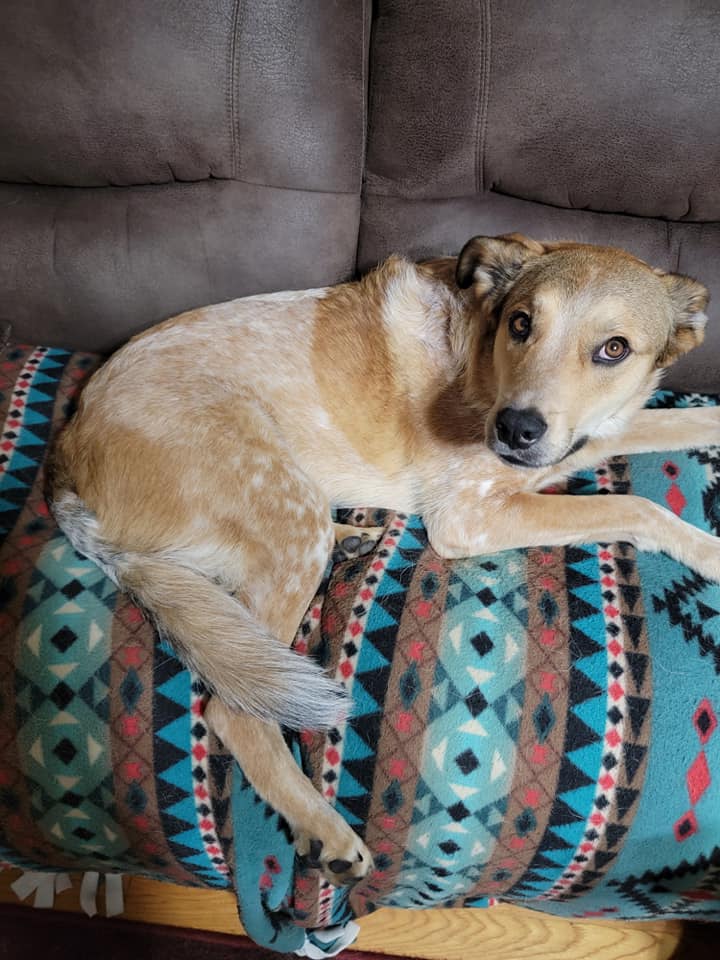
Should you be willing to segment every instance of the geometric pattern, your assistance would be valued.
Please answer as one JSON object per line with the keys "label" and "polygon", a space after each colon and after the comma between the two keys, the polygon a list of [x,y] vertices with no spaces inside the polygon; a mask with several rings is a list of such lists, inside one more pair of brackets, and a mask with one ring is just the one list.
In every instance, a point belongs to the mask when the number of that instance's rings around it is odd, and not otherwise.
{"label": "geometric pattern", "polygon": [[[585,544],[563,548],[539,547],[449,563],[434,555],[419,517],[360,509],[349,516],[354,525],[383,526],[384,534],[371,553],[354,561],[336,558],[298,632],[297,649],[313,655],[349,689],[354,706],[347,723],[322,735],[303,734],[296,745],[316,786],[368,843],[379,869],[351,891],[335,889],[295,863],[287,827],[232,767],[203,722],[205,692],[165,645],[156,642],[141,614],[90,562],[77,555],[51,522],[41,493],[46,448],[96,359],[55,350],[18,348],[0,367],[0,858],[23,865],[126,870],[201,886],[236,887],[247,928],[260,940],[289,950],[303,943],[296,927],[336,924],[384,905],[420,907],[516,901],[560,915],[720,915],[720,589],[663,555],[640,554],[628,544]],[[567,482],[569,494],[648,495],[699,527],[720,532],[720,451],[712,449],[614,460]],[[693,405],[713,399],[662,393],[655,405]]]}
{"label": "geometric pattern", "polygon": [[681,844],[701,829],[694,809],[713,783],[705,748],[715,733],[717,726],[717,719],[712,704],[708,698],[704,698],[699,704],[692,717],[693,726],[699,741],[699,749],[686,773],[686,783],[690,807],[675,823],[673,829],[676,840]]}
{"label": "geometric pattern", "polygon": [[569,667],[569,652],[567,626],[562,617],[562,598],[567,592],[565,556],[563,549],[539,548],[528,552],[525,570],[527,607],[526,626],[528,638],[525,654],[525,693],[519,723],[514,773],[508,792],[507,805],[495,847],[475,887],[466,893],[466,900],[492,902],[497,894],[514,887],[527,872],[537,850],[537,843],[544,834],[554,805],[557,785],[557,766],[563,753]]}
{"label": "geometric pattern", "polygon": [[[25,497],[36,477],[38,464],[37,454],[44,451],[52,421],[52,410],[58,377],[51,375],[62,369],[67,353],[38,346],[29,354],[13,382],[6,385],[6,415],[0,436],[0,535],[4,536],[12,529],[17,514],[24,504]],[[6,365],[12,367],[12,359]]]}
{"label": "geometric pattern", "polygon": [[568,636],[568,654],[567,701],[565,705],[565,733],[552,806],[546,828],[539,842],[536,855],[525,874],[511,889],[512,894],[527,897],[537,896],[563,880],[574,850],[580,845],[593,800],[596,774],[601,762],[604,705],[602,699],[606,676],[606,650],[598,640],[604,636],[601,589],[597,575],[597,550],[574,547],[565,550],[565,583],[571,624]]}
{"label": "geometric pattern", "polygon": [[115,819],[113,770],[109,751],[108,696],[110,626],[115,589],[95,564],[76,555],[65,538],[59,535],[49,542],[38,559],[25,600],[25,613],[19,633],[15,677],[17,741],[37,826],[50,842],[58,842],[64,850],[106,863],[120,860],[129,845],[123,830]]}
{"label": "geometric pattern", "polygon": [[[393,901],[420,907],[460,897],[475,885],[494,848],[505,813],[509,780],[513,767],[524,694],[526,613],[524,564],[520,555],[508,558],[507,568],[515,577],[499,577],[496,563],[457,562],[449,578],[424,733],[425,744],[414,802],[414,815]],[[486,756],[486,742],[493,744],[491,755]]]}
{"label": "geometric pattern", "polygon": [[715,847],[706,855],[701,854],[691,862],[682,859],[674,868],[667,867],[660,870],[648,870],[637,876],[632,874],[621,881],[611,879],[610,886],[617,890],[621,897],[646,916],[685,916],[689,918],[718,920],[717,899],[720,883],[720,847]]}
{"label": "geometric pattern", "polygon": [[[216,834],[212,813],[205,769],[198,762],[197,742],[205,738],[206,730],[196,705],[203,691],[201,686],[183,667],[167,645],[158,642],[155,647],[154,680],[154,712],[155,774],[161,786],[159,797],[159,812],[168,844],[173,854],[195,879],[209,885],[223,887],[227,885],[227,868],[219,846],[215,844]],[[208,819],[207,830],[198,822],[198,811],[206,811]],[[202,729],[195,737],[192,731],[199,723]],[[213,839],[204,841],[207,834]]]}
{"label": "geometric pattern", "polygon": [[193,795],[197,825],[203,844],[205,854],[216,872],[225,876],[230,872],[224,855],[219,835],[218,826],[211,801],[210,767],[211,759],[209,730],[203,719],[204,710],[207,702],[207,695],[201,682],[193,682],[191,686],[191,699],[189,715],[191,723],[191,741],[190,754],[192,758]]}
{"label": "geometric pattern", "polygon": [[[0,465],[0,520],[6,535],[0,546],[0,580],[3,599],[0,653],[0,816],[4,859],[28,866],[41,864],[90,869],[128,869],[181,882],[228,886],[228,870],[220,834],[227,824],[227,772],[212,752],[208,734],[199,712],[205,700],[168,650],[158,656],[169,684],[160,694],[152,666],[157,655],[153,634],[139,612],[92,563],[77,554],[51,521],[42,495],[44,462],[50,437],[69,414],[79,384],[98,363],[94,356],[42,348],[16,348],[0,366],[0,418],[3,422]],[[167,725],[171,703],[183,715],[180,725]],[[156,761],[167,779],[156,777]]]}
{"label": "geometric pattern", "polygon": [[[361,834],[379,821],[385,835],[398,829],[402,799],[401,771],[395,770],[379,795],[375,792],[376,746],[380,738],[387,697],[394,659],[399,613],[404,610],[409,578],[427,542],[417,539],[418,525],[399,513],[389,522],[386,533],[367,562],[367,571],[356,587],[347,592],[348,577],[357,576],[357,562],[340,563],[341,580],[328,591],[335,600],[344,594],[351,597],[348,621],[334,675],[347,685],[353,700],[353,714],[345,726],[344,736],[337,730],[330,730],[325,739],[321,777],[324,793],[328,795],[328,778],[338,769],[341,775],[329,785],[336,790],[334,806]],[[398,736],[412,737],[414,720],[412,714],[413,692],[407,684],[393,724]],[[329,922],[334,915],[339,897],[334,888],[321,882],[318,914]],[[386,847],[378,852],[376,880],[392,863]],[[358,616],[363,618],[364,630],[355,630]],[[348,657],[354,661],[353,673],[347,671]],[[328,756],[334,763],[334,769],[328,765]],[[371,810],[373,794],[376,806]]]}
{"label": "geometric pattern", "polygon": [[674,628],[680,628],[685,643],[695,645],[702,656],[707,657],[716,674],[720,674],[720,612],[717,608],[717,601],[708,602],[708,594],[707,583],[703,578],[691,571],[684,571],[680,578],[671,580],[659,593],[653,596],[653,606],[656,613],[664,613],[670,626]]}
{"label": "geometric pattern", "polygon": [[[647,748],[651,700],[650,660],[643,620],[637,616],[636,609],[640,594],[633,549],[625,544],[600,544],[598,554],[607,661],[605,725],[600,768],[585,786],[594,788],[595,794],[585,825],[585,830],[567,869],[551,888],[541,895],[542,899],[576,896],[586,892],[599,881],[616,856],[619,844],[626,832],[630,813],[639,796]],[[610,464],[603,464],[596,471],[598,492],[629,493],[631,489],[627,461],[619,459]]]}
{"label": "geometric pattern", "polygon": [[[426,547],[393,586],[404,605],[394,610],[394,648],[382,700],[384,716],[376,741],[364,740],[364,763],[374,771],[365,835],[380,869],[349,896],[336,891],[331,915],[303,888],[303,924],[340,918],[343,901],[358,915],[384,905],[426,907],[434,903],[479,905],[512,899],[564,915],[647,915],[637,903],[613,893],[622,877],[637,877],[628,864],[672,870],[673,822],[668,822],[666,757],[652,736],[657,708],[657,664],[672,662],[667,651],[697,636],[697,629],[720,609],[718,584],[697,585],[701,601],[677,623],[655,630],[659,583],[666,599],[693,576],[682,567],[682,577],[648,577],[647,566],[668,558],[639,554],[628,544],[599,544],[508,552],[494,557],[444,563]],[[567,482],[571,495],[640,493],[660,500],[695,524],[707,528],[713,520],[705,517],[708,485],[716,483],[719,457],[692,451],[684,455],[617,458]],[[686,804],[696,798],[710,837],[720,836],[720,792],[711,775],[720,759],[714,747],[720,689],[717,679],[705,683],[705,696],[692,706],[709,745],[698,744],[681,775]],[[305,643],[330,648],[358,611],[332,600],[336,587],[355,600],[372,558],[332,569],[320,600],[320,621],[331,603],[330,629],[316,631]],[[659,829],[659,804],[665,809],[664,843],[634,847],[634,827]],[[717,871],[702,873],[703,914],[718,910]],[[522,667],[516,679],[509,668],[493,669],[493,659],[508,640]],[[425,538],[417,517],[410,517],[396,550]],[[494,767],[508,771],[501,789],[487,778]],[[397,731],[402,725],[423,731],[421,737],[403,739]],[[311,741],[310,760],[333,743]],[[669,699],[665,691],[658,723],[667,724]],[[713,667],[707,649],[698,644],[701,664]],[[331,755],[336,769],[346,763],[342,748]],[[498,702],[507,722],[502,730],[498,724]],[[506,629],[508,621],[517,624],[516,636]],[[362,616],[372,617],[372,598]],[[418,609],[430,619],[425,630]],[[707,852],[696,857],[701,871]]]}
{"label": "geometric pattern", "polygon": [[[407,522],[405,516],[399,513],[392,521],[365,577],[356,593],[341,646],[341,653],[335,669],[336,677],[346,690],[348,697],[354,699],[359,716],[363,717],[380,715],[378,696],[382,688],[382,673],[389,665],[389,660],[383,655],[381,638],[386,627],[398,625],[384,601],[386,597],[394,597],[402,587],[402,581],[392,575],[395,571],[409,568],[410,561],[402,552],[395,554]],[[344,725],[332,729],[329,747],[324,751],[322,772],[323,794],[326,800],[342,809],[347,820],[357,826],[363,824],[365,811],[358,808],[359,798],[367,798],[369,784],[363,784],[353,777],[348,768],[343,771],[339,763],[346,729]],[[343,773],[347,779],[345,784],[337,782]],[[353,736],[354,732],[352,726],[346,735]],[[369,616],[373,603],[377,606]],[[342,591],[343,584],[334,591]]]}
{"label": "geometric pattern", "polygon": [[[658,582],[658,589],[653,591],[652,602],[653,611],[663,623],[681,635],[685,644],[695,649],[717,676],[720,672],[720,606],[713,588],[702,578],[679,565],[664,564]],[[649,488],[656,489],[663,483],[663,501],[689,522],[703,527],[720,536],[720,448],[716,447],[672,453],[672,459],[664,458],[657,471],[644,470],[639,473],[635,486],[636,492],[646,495]],[[655,396],[653,405],[663,407],[675,404],[685,407],[702,405],[708,398],[695,394],[677,396],[664,390]],[[687,484],[687,477],[701,495],[690,498],[680,497],[673,489],[679,486],[682,490]]]}

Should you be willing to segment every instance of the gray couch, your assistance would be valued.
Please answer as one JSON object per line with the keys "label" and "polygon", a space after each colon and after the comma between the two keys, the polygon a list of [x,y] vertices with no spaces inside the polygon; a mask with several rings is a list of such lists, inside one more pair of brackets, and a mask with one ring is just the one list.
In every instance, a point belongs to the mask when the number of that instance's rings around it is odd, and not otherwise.
{"label": "gray couch", "polygon": [[[696,274],[714,291],[720,290],[720,102],[717,86],[720,7],[706,0],[559,0],[553,4],[523,0],[176,0],[34,0],[3,3],[0,46],[0,314],[13,321],[15,339],[107,352],[137,331],[185,308],[262,291],[323,285],[347,279],[395,251],[418,257],[457,250],[471,234],[520,230],[541,238],[572,238],[624,246],[660,267]],[[718,295],[706,344],[671,371],[668,384],[700,390],[720,390]]]}

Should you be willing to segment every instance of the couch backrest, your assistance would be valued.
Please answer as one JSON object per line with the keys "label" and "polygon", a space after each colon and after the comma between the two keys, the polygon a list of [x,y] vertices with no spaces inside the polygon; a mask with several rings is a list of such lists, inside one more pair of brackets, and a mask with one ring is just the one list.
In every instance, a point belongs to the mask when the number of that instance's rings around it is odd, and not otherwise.
{"label": "couch backrest", "polygon": [[[359,254],[359,267],[365,268],[397,249],[417,257],[456,251],[473,234],[519,230],[541,238],[576,239],[624,246],[659,267],[697,274],[720,299],[720,105],[717,82],[720,5],[704,2],[658,3],[654,0],[569,0],[552,3],[529,3],[525,0],[378,0],[374,19],[366,180]],[[674,368],[668,382],[720,390],[720,310],[712,306],[708,345]]]}
{"label": "couch backrest", "polygon": [[355,267],[365,129],[368,3],[351,0],[293,2],[289,0],[92,0],[38,0],[31,4],[15,0],[4,4],[0,34],[0,182],[0,205],[2,313],[15,321],[16,333],[52,343],[108,349],[132,333],[174,312],[200,304],[263,291],[334,283],[351,275]]}

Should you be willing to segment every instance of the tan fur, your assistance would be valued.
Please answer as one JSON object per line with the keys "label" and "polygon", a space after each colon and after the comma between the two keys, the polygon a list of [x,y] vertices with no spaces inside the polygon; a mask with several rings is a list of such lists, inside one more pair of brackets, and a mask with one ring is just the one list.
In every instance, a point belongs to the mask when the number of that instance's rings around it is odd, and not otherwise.
{"label": "tan fur", "polygon": [[[411,426],[404,391],[393,375],[393,362],[383,317],[387,286],[397,276],[397,268],[402,269],[402,263],[391,260],[359,282],[359,288],[346,285],[331,290],[316,305],[313,327],[312,365],[315,379],[334,428],[341,433],[363,459],[390,475],[406,461],[406,452],[394,448],[393,440],[399,432],[407,434]],[[358,417],[356,408],[345,400],[349,397],[364,397],[363,417]]]}
{"label": "tan fur", "polygon": [[[286,749],[277,724],[324,727],[341,721],[342,704],[332,683],[311,664],[286,650],[320,579],[334,539],[329,505],[370,504],[423,514],[433,548],[446,557],[460,557],[524,546],[620,539],[673,555],[709,578],[720,580],[720,541],[637,496],[616,497],[599,512],[591,498],[539,495],[543,486],[611,454],[720,443],[720,410],[642,411],[664,365],[702,339],[707,291],[694,280],[653,270],[623,251],[577,244],[544,244],[517,235],[472,239],[458,258],[440,258],[418,266],[394,257],[364,280],[332,289],[249,298],[189,312],[135,338],[94,376],[56,450],[54,497],[55,516],[78,548],[94,558],[144,606],[214,693],[206,716],[260,793],[286,817],[302,853],[310,855],[335,883],[365,875],[372,861],[364,845],[313,789]],[[543,436],[522,447],[499,424],[507,408],[536,411],[544,423]],[[604,343],[619,336],[631,343],[631,353],[616,365],[597,362]],[[526,342],[511,337],[509,319],[519,309],[532,319]]]}

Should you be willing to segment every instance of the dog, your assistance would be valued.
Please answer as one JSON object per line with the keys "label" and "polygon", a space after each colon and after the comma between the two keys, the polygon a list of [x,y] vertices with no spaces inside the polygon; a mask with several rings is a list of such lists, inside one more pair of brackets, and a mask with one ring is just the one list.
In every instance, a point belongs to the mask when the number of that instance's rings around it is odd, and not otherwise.
{"label": "dog", "polygon": [[251,297],[187,312],[133,338],[92,377],[55,451],[51,500],[56,519],[76,549],[91,558],[142,607],[212,693],[205,717],[259,793],[287,820],[300,853],[334,884],[355,882],[372,870],[373,859],[361,839],[318,794],[293,760],[280,728],[331,729],[347,710],[338,685],[290,647],[339,535],[331,521],[331,506],[370,504],[422,515],[432,547],[441,557],[456,558],[522,547],[619,540],[671,555],[710,579],[720,580],[720,541],[640,496],[607,497],[599,510],[592,497],[541,496],[541,489],[610,455],[713,445],[720,442],[720,408],[642,409],[666,366],[703,340],[709,291],[693,278],[657,270],[619,249],[567,242],[541,243],[518,234],[472,238],[458,255],[415,264],[394,256],[361,280],[334,287]]}

